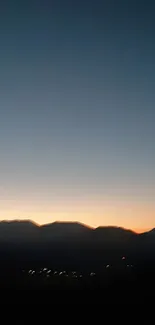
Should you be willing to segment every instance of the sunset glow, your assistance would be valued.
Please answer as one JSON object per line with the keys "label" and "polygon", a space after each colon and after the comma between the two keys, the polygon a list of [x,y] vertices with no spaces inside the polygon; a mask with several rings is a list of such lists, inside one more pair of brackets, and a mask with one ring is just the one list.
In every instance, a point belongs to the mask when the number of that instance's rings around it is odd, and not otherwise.
{"label": "sunset glow", "polygon": [[7,208],[6,201],[2,202],[1,200],[0,209],[0,220],[6,219],[10,220],[17,219],[30,219],[40,224],[50,223],[56,221],[78,221],[94,227],[111,225],[116,226],[120,226],[126,228],[135,230],[137,232],[142,232],[148,229],[148,218],[145,217],[149,215],[149,220],[150,228],[154,228],[155,207],[149,203],[150,204],[138,203],[138,202],[134,204],[130,202],[125,202],[121,203],[113,200],[113,205],[110,200],[103,200],[103,202],[90,200],[87,204],[78,200],[73,203],[73,201],[66,200],[66,202],[60,201],[61,202],[54,207],[54,203],[50,205],[49,202],[38,202],[38,204],[33,202],[23,202],[13,201],[7,202],[9,208]]}
{"label": "sunset glow", "polygon": [[[10,6],[2,5],[4,13],[1,18],[2,30],[0,60],[1,60],[0,91],[0,219],[28,218],[42,224],[59,220],[76,220],[95,227],[102,225],[115,225],[133,229],[152,229],[155,225],[155,152],[154,148],[155,128],[154,57],[154,33],[150,25],[146,23],[147,29],[143,34],[144,16],[139,16],[134,3],[128,7],[122,0],[122,15],[117,2],[101,1],[100,6],[94,1],[90,1],[89,6],[83,1],[78,2],[71,9],[69,4],[62,0],[60,6],[56,1],[39,6],[28,1],[26,13],[20,5],[12,5],[10,1]],[[112,12],[115,17],[113,21]]]}

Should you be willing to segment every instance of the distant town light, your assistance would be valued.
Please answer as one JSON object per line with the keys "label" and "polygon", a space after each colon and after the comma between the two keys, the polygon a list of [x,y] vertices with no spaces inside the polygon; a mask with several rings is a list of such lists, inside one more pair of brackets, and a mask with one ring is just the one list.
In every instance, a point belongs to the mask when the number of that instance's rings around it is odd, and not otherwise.
{"label": "distant town light", "polygon": [[93,271],[92,273],[91,271],[90,276],[95,276],[96,275]]}

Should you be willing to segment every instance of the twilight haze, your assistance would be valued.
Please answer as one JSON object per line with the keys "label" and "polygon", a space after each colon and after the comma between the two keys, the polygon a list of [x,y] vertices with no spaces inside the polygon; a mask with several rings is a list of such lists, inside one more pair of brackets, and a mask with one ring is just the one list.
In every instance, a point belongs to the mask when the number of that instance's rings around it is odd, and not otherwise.
{"label": "twilight haze", "polygon": [[154,145],[155,133],[155,72],[155,45],[154,41],[155,29],[155,1],[121,0],[85,0],[51,0],[30,0],[22,1],[2,0],[0,6],[0,15],[1,41],[0,60],[1,65],[0,82],[0,219],[29,218],[41,224],[58,220],[77,220],[93,226],[104,225],[116,225],[136,229],[151,228],[155,226],[155,149]]}

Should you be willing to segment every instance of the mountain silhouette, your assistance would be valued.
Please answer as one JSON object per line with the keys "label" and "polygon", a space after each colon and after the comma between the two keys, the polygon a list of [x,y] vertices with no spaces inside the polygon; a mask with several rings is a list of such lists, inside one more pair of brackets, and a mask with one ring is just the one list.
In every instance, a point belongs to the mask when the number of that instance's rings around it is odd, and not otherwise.
{"label": "mountain silhouette", "polygon": [[154,253],[155,243],[155,229],[142,234],[138,234],[130,230],[119,227],[99,227],[95,229],[87,226],[78,222],[56,222],[40,226],[29,220],[15,220],[13,221],[4,221],[0,222],[0,259],[2,264],[11,263],[20,266],[34,263],[36,265],[43,265],[47,264],[54,268],[98,269],[102,268],[105,264],[121,262],[122,256],[126,256],[134,263],[142,261],[146,259],[155,259]]}
{"label": "mountain silhouette", "polygon": [[115,227],[110,226],[106,227],[99,227],[95,229],[94,228],[94,232],[96,240],[103,242],[117,242],[124,241],[128,240],[134,236],[136,236],[136,235],[133,231],[119,227]]}
{"label": "mountain silhouette", "polygon": [[60,240],[64,239],[68,240],[71,239],[75,239],[75,238],[80,236],[84,236],[91,231],[91,228],[81,223],[75,222],[55,222],[53,223],[44,225],[40,227],[42,235],[44,235],[46,239],[56,240]]}
{"label": "mountain silhouette", "polygon": [[30,238],[35,238],[35,237],[38,233],[38,229],[39,229],[38,225],[33,222],[30,220],[15,220],[11,221],[1,221],[0,224],[0,241],[4,241],[13,240],[17,241],[24,240],[30,240]]}

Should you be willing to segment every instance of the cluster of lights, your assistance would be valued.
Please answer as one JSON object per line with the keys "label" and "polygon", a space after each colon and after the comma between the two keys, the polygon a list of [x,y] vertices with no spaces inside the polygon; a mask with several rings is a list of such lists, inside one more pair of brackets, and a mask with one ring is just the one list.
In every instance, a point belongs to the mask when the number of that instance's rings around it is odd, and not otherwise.
{"label": "cluster of lights", "polygon": [[[70,277],[75,278],[81,278],[84,276],[81,274],[79,274],[75,271],[69,272],[69,273],[66,271],[52,271],[52,270],[45,267],[37,271],[38,270],[35,270],[31,269],[27,271],[25,270],[22,271],[25,272],[32,276],[33,275],[41,274],[47,276],[45,277],[56,276]],[[92,277],[96,276],[96,273],[92,272],[88,274],[90,275],[88,276]],[[113,267],[109,264],[108,263],[105,267],[106,269],[110,269],[108,268]],[[129,268],[133,268],[133,267],[132,263],[131,265],[127,264],[126,267]],[[126,261],[126,257],[124,256],[120,259],[122,259],[122,261]]]}
{"label": "cluster of lights", "polygon": [[[79,274],[75,271],[71,271],[73,272],[69,273],[66,271],[52,271],[51,269],[45,268],[43,268],[38,271],[31,269],[27,271],[25,270],[22,271],[27,274],[32,276],[33,275],[45,275],[46,277],[55,276],[71,277],[74,278],[81,278],[84,276],[81,274]],[[90,276],[94,276],[95,274],[96,273],[92,272],[91,271]]]}

